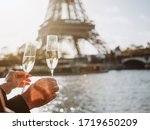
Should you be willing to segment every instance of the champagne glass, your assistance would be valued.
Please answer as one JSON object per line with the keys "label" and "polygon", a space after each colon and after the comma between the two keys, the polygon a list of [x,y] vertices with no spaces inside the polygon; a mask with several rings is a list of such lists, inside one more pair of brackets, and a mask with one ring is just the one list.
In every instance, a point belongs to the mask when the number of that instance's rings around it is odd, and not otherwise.
{"label": "champagne glass", "polygon": [[[22,61],[22,67],[24,72],[29,73],[32,69],[34,65],[35,61],[36,53],[36,47],[35,42],[29,42],[27,43],[26,44],[25,49]],[[22,94],[24,92],[25,86],[22,90]]]}
{"label": "champagne glass", "polygon": [[48,35],[47,37],[46,52],[46,61],[47,65],[49,68],[51,72],[51,76],[53,77],[54,70],[56,67],[58,62],[59,56],[58,52],[59,54],[58,36],[56,35]]}

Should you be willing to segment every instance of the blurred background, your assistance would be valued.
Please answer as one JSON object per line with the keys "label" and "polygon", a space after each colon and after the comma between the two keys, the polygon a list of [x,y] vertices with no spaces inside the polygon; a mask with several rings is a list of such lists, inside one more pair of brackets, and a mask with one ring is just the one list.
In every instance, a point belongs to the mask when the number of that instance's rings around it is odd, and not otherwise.
{"label": "blurred background", "polygon": [[[60,53],[58,64],[54,72],[54,75],[60,85],[60,90],[59,95],[55,100],[44,106],[36,110],[39,112],[150,112],[150,78],[149,74],[150,64],[150,15],[149,10],[150,0],[110,0],[112,1],[104,0],[32,0],[0,0],[0,15],[1,19],[0,24],[0,75],[2,79],[5,76],[9,70],[22,70],[22,60],[26,42],[31,41],[37,41],[37,50],[36,59],[34,67],[30,73],[33,75],[32,80],[33,82],[42,77],[50,76],[50,69],[47,67],[45,54],[46,38],[49,35],[57,35],[59,39]],[[8,96],[13,96],[18,93],[18,89]]]}

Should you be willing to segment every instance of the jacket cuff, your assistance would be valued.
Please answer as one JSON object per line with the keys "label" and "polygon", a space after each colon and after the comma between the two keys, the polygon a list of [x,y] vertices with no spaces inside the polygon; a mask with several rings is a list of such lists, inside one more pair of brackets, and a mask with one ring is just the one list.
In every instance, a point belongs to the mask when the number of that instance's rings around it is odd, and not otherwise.
{"label": "jacket cuff", "polygon": [[29,107],[28,106],[25,101],[21,95],[18,95],[14,97],[7,101],[7,107],[14,111],[14,112],[19,113],[30,113]]}
{"label": "jacket cuff", "polygon": [[7,100],[7,99],[5,91],[1,88],[0,87],[4,100],[6,104]]}

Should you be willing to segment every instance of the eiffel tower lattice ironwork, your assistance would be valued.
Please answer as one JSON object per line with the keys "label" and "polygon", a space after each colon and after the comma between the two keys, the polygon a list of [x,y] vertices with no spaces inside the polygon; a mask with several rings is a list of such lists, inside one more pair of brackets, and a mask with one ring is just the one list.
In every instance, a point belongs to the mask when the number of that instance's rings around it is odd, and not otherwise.
{"label": "eiffel tower lattice ironwork", "polygon": [[89,19],[83,6],[83,3],[80,1],[82,0],[49,0],[49,3],[47,11],[44,22],[43,23],[40,27],[39,31],[38,40],[40,40],[42,41],[42,45],[44,46],[46,42],[46,39],[47,35],[57,35],[61,37],[66,35],[68,36],[72,36],[72,37],[74,41],[74,45],[77,51],[77,55],[81,55],[81,51],[78,43],[78,39],[84,39],[88,41],[96,47],[96,48],[99,52],[104,51],[102,52],[106,51],[105,42],[102,41],[99,35],[96,31],[95,29],[95,25]]}

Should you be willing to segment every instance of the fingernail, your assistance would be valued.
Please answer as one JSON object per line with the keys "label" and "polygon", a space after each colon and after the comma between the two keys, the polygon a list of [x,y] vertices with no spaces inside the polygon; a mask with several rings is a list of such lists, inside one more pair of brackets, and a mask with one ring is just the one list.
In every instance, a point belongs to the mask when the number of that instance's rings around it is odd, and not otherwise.
{"label": "fingernail", "polygon": [[25,80],[29,82],[31,82],[31,80],[27,78]]}

